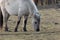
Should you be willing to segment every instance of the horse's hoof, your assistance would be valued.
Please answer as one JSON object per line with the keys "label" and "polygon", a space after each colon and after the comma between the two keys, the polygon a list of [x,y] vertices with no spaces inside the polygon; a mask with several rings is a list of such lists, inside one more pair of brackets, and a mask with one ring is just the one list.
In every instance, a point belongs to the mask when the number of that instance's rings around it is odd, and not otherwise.
{"label": "horse's hoof", "polygon": [[23,30],[25,33],[27,31],[24,27]]}
{"label": "horse's hoof", "polygon": [[41,29],[37,29],[36,32],[39,32],[40,30]]}
{"label": "horse's hoof", "polygon": [[22,31],[27,32],[27,30],[25,29]]}
{"label": "horse's hoof", "polygon": [[9,30],[8,32],[13,32]]}
{"label": "horse's hoof", "polygon": [[24,30],[24,32],[27,32],[27,30]]}
{"label": "horse's hoof", "polygon": [[15,31],[13,32],[17,32],[19,31]]}
{"label": "horse's hoof", "polygon": [[18,32],[16,29],[14,32]]}
{"label": "horse's hoof", "polygon": [[11,32],[13,31],[7,30],[4,31],[7,32]]}
{"label": "horse's hoof", "polygon": [[5,30],[5,32],[9,32],[9,30]]}
{"label": "horse's hoof", "polygon": [[14,31],[14,32],[18,32],[16,27]]}
{"label": "horse's hoof", "polygon": [[13,32],[17,32],[19,31],[15,31]]}
{"label": "horse's hoof", "polygon": [[6,31],[4,32],[10,32],[8,31],[4,30]]}

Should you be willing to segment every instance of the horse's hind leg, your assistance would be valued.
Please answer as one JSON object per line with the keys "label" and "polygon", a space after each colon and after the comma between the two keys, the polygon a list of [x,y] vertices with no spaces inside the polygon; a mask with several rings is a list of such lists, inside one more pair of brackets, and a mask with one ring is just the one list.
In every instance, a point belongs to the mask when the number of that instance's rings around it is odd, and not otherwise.
{"label": "horse's hind leg", "polygon": [[9,31],[8,28],[7,24],[9,16],[9,14],[6,14],[5,19],[5,31]]}
{"label": "horse's hind leg", "polygon": [[17,32],[18,27],[21,20],[21,17],[18,17],[18,21],[16,27],[14,31]]}
{"label": "horse's hind leg", "polygon": [[26,31],[27,31],[26,28],[27,21],[28,19],[28,15],[24,16],[24,26],[23,30]]}
{"label": "horse's hind leg", "polygon": [[0,29],[2,32],[3,24],[3,17],[1,9],[0,10]]}
{"label": "horse's hind leg", "polygon": [[5,23],[5,31],[8,31],[7,22],[10,15],[8,13],[5,8],[0,9],[2,10],[3,15],[3,19]]}

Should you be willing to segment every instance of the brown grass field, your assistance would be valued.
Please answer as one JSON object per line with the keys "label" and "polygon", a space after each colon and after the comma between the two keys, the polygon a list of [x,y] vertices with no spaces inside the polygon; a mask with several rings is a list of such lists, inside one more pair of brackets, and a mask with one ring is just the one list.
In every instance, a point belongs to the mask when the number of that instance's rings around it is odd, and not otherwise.
{"label": "brown grass field", "polygon": [[28,31],[27,32],[23,32],[23,16],[21,22],[18,29],[18,33],[17,31],[15,34],[14,29],[16,25],[17,20],[17,16],[12,16],[10,17],[8,22],[9,30],[13,31],[11,32],[4,32],[0,33],[0,40],[60,40],[60,8],[46,8],[48,9],[43,9],[39,10],[39,11],[41,15],[41,21],[40,28],[40,32],[35,32],[33,27],[32,26],[31,22],[32,18],[29,16],[28,22],[27,25],[27,29]]}

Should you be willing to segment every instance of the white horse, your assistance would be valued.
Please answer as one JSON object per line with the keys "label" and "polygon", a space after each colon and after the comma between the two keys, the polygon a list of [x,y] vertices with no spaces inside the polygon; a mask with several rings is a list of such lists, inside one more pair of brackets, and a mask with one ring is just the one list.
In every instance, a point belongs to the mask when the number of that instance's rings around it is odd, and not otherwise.
{"label": "white horse", "polygon": [[40,16],[37,8],[33,1],[34,0],[1,0],[0,4],[3,15],[3,17],[5,21],[5,31],[8,31],[7,23],[8,19],[10,16],[11,15],[19,16],[18,17],[18,19],[16,27],[14,31],[17,32],[17,29],[20,22],[22,16],[24,16],[24,20],[25,18],[24,22],[24,26],[23,30],[26,31],[27,31],[26,28],[27,21],[29,14],[31,14],[33,19],[34,20],[32,20],[35,31],[39,31],[40,18]]}

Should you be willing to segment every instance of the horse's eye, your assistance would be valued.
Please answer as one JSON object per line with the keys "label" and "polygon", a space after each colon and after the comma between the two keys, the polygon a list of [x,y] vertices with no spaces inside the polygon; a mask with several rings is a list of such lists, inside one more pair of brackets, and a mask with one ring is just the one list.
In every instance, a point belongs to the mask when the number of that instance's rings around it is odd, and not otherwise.
{"label": "horse's eye", "polygon": [[34,23],[37,24],[37,22]]}

